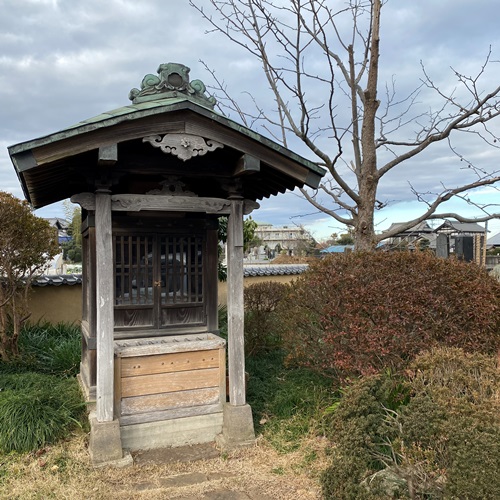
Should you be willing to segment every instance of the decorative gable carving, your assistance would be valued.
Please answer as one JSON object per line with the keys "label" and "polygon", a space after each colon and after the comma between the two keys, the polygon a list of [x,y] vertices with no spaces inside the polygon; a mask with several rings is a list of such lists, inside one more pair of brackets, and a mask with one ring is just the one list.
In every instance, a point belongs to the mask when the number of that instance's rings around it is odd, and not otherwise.
{"label": "decorative gable carving", "polygon": [[188,134],[166,134],[163,138],[159,135],[148,136],[143,138],[143,142],[148,142],[154,147],[160,148],[162,152],[172,154],[184,161],[188,160],[195,156],[201,156],[218,148],[223,148],[223,144],[213,140],[203,138],[199,136]]}
{"label": "decorative gable carving", "polygon": [[164,181],[160,182],[161,189],[157,189],[149,191],[145,194],[149,195],[170,196],[187,196],[194,197],[198,195],[193,192],[186,189],[186,184],[174,176],[168,176]]}

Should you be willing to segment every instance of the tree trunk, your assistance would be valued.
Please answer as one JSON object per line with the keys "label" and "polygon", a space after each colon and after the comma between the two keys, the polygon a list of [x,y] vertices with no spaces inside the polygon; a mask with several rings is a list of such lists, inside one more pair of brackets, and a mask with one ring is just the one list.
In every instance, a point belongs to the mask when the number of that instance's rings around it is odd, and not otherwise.
{"label": "tree trunk", "polygon": [[355,249],[363,251],[371,251],[375,249],[376,245],[374,222],[374,207],[376,191],[376,184],[366,181],[361,195],[362,203],[359,204],[358,209],[358,213],[355,222],[354,235]]}
{"label": "tree trunk", "polygon": [[376,130],[375,123],[377,111],[380,103],[377,99],[378,71],[379,59],[379,48],[380,40],[379,36],[381,0],[374,0],[373,4],[371,36],[370,41],[370,57],[366,90],[364,92],[364,110],[361,135],[362,159],[361,167],[358,176],[359,198],[357,215],[355,219],[355,249],[369,251],[374,250],[376,245],[374,225],[374,215],[376,200],[376,196],[379,178],[377,170],[377,155],[375,139]]}

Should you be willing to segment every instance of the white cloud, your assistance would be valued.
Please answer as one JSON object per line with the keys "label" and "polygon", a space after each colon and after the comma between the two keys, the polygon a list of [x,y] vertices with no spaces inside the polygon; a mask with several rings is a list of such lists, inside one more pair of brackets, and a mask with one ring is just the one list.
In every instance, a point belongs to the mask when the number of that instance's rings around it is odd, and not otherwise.
{"label": "white cloud", "polygon": [[[6,146],[52,132],[110,109],[128,104],[128,90],[139,85],[145,73],[154,73],[161,62],[182,62],[191,67],[191,77],[201,79],[209,86],[210,78],[198,60],[204,60],[228,86],[229,91],[247,105],[249,101],[243,92],[250,91],[269,108],[273,104],[258,62],[250,58],[247,52],[216,34],[204,34],[209,27],[186,1],[145,0],[140,2],[129,0],[87,0],[81,3],[70,0],[3,0],[0,23],[0,188],[22,196],[19,183],[7,153]],[[478,72],[491,43],[495,55],[493,59],[499,60],[500,34],[496,17],[492,14],[498,8],[496,0],[420,0],[416,2],[399,2],[395,0],[384,5],[382,27],[381,83],[395,75],[398,89],[404,94],[417,86],[422,75],[420,65],[421,59],[431,75],[448,90],[456,85],[450,66],[472,73]],[[460,161],[445,147],[438,147],[392,172],[381,185],[380,200],[393,202],[379,220],[380,224],[412,216],[419,204],[412,205],[408,180],[421,192],[439,190],[442,182],[451,185],[464,181],[470,173],[460,168]],[[252,216],[279,224],[316,224],[320,231],[339,232],[338,225],[292,193],[262,201],[262,208]],[[499,150],[484,145],[463,133],[453,137],[461,154],[481,168],[498,169]],[[323,95],[319,86],[313,86],[306,91],[309,102],[322,103]],[[418,99],[425,110],[436,102],[435,93],[425,91]],[[308,68],[321,71],[322,59],[312,52],[306,61]],[[326,134],[317,140],[332,156],[335,152],[335,143]],[[299,141],[291,141],[290,149],[315,160]],[[498,67],[494,64],[486,76],[488,84],[497,84]],[[487,188],[475,191],[474,196],[496,197],[497,191]],[[415,126],[412,122],[405,132],[411,132]]]}

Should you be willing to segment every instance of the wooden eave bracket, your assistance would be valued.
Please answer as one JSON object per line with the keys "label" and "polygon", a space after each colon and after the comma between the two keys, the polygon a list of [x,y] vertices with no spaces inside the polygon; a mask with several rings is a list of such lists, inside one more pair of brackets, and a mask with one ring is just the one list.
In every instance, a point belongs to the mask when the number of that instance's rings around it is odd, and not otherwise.
{"label": "wooden eave bracket", "polygon": [[322,178],[322,176],[314,172],[310,171],[307,176],[304,183],[308,186],[314,189],[318,188]]}
{"label": "wooden eave bracket", "polygon": [[118,158],[118,148],[117,143],[99,147],[98,154],[98,162],[99,166],[113,166],[117,162]]}
{"label": "wooden eave bracket", "polygon": [[237,163],[236,167],[234,171],[234,175],[235,177],[243,175],[254,174],[252,173],[260,172],[260,161],[258,158],[248,154],[243,154],[239,159]]}

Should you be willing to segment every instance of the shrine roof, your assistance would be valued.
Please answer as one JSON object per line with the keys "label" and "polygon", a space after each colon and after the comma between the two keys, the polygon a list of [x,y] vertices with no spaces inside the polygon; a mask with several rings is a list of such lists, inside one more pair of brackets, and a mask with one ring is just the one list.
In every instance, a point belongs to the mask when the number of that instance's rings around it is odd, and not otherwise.
{"label": "shrine roof", "polygon": [[[115,148],[122,166],[126,163],[133,144],[134,152],[139,156],[144,153],[139,144],[147,136],[152,138],[154,134],[177,135],[186,134],[191,137],[220,142],[225,149],[224,156],[219,152],[218,163],[235,162],[244,155],[254,157],[259,166],[250,167],[242,174],[241,169],[234,177],[239,176],[247,198],[255,200],[306,185],[315,189],[326,170],[256,132],[214,111],[215,99],[205,96],[205,86],[198,80],[190,82],[187,76],[189,69],[181,65],[169,63],[158,68],[159,76],[146,75],[140,89],[132,89],[129,96],[132,103],[79,122],[62,130],[11,146],[8,150],[27,199],[36,208],[67,198],[77,193],[92,190],[92,184],[102,172],[101,152],[103,148]],[[176,160],[169,160],[169,174],[173,167]]]}

